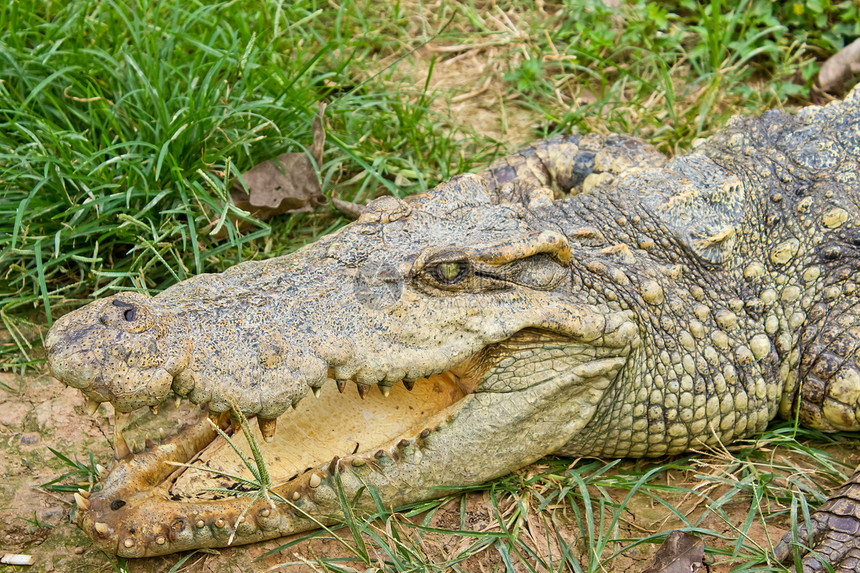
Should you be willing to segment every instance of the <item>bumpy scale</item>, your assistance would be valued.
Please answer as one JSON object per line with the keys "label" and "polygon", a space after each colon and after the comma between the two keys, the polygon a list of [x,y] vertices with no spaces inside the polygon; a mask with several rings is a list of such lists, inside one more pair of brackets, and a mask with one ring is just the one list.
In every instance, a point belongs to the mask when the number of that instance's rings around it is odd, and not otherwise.
{"label": "bumpy scale", "polygon": [[[860,90],[843,101],[789,115],[775,110],[757,118],[738,118],[687,155],[668,160],[639,139],[620,136],[574,136],[543,141],[475,175],[461,175],[408,202],[388,197],[374,201],[356,222],[286,257],[240,264],[219,275],[201,275],[171,287],[154,298],[127,292],[97,301],[58,320],[45,341],[53,376],[83,391],[93,405],[107,401],[120,413],[159,404],[171,395],[207,405],[214,414],[236,409],[259,420],[264,450],[270,457],[278,502],[257,501],[245,514],[245,500],[206,495],[207,472],[170,466],[201,454],[209,467],[234,468],[218,454],[211,425],[198,423],[138,455],[131,454],[117,431],[117,460],[96,494],[78,494],[79,524],[103,550],[127,556],[154,555],[193,548],[252,542],[316,527],[338,513],[336,479],[351,500],[365,484],[375,488],[386,505],[395,506],[435,496],[439,487],[481,483],[549,455],[644,457],[680,453],[704,444],[726,443],[762,430],[777,413],[827,431],[857,429],[860,410],[860,318],[856,280],[860,247],[857,173],[860,156]],[[813,550],[837,570],[858,571],[858,477],[815,515]],[[785,540],[776,553],[788,558],[792,540]],[[804,565],[811,570],[822,566],[811,553]],[[359,507],[374,507],[367,494],[358,497]]]}

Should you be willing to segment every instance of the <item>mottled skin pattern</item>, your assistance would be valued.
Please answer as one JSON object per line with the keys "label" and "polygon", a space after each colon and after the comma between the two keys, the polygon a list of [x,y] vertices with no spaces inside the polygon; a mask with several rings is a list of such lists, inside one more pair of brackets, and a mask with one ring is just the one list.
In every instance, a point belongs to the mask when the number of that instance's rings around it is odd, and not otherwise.
{"label": "mottled skin pattern", "polygon": [[[843,101],[790,114],[772,110],[759,118],[738,118],[687,155],[668,160],[638,139],[620,136],[576,136],[542,142],[476,175],[459,176],[408,203],[391,198],[378,199],[356,222],[284,258],[241,264],[222,274],[194,277],[152,298],[125,292],[93,303],[58,320],[45,341],[52,374],[97,402],[110,401],[120,413],[158,404],[172,394],[221,412],[233,408],[257,417],[264,435],[270,435],[276,419],[323,384],[355,384],[362,396],[375,384],[386,396],[394,384],[412,385],[433,374],[457,384],[465,396],[394,439],[311,468],[277,488],[287,503],[254,505],[237,524],[244,499],[178,499],[162,481],[173,469],[164,460],[185,461],[212,438],[213,430],[198,424],[168,442],[118,461],[96,495],[79,498],[79,524],[104,550],[128,556],[156,555],[190,548],[225,545],[235,525],[235,543],[247,543],[315,527],[304,512],[322,521],[337,513],[335,473],[351,499],[365,483],[376,487],[387,506],[436,496],[435,487],[481,483],[548,455],[639,457],[681,453],[702,444],[717,445],[761,431],[778,414],[827,431],[857,429],[860,410],[860,317],[855,279],[860,251],[858,163],[860,159],[860,90]],[[857,482],[848,484],[815,515],[813,550],[838,571],[859,571]],[[791,539],[776,548],[780,559],[791,556]],[[808,571],[823,567],[813,553],[803,562]],[[358,505],[374,507],[366,494]]]}

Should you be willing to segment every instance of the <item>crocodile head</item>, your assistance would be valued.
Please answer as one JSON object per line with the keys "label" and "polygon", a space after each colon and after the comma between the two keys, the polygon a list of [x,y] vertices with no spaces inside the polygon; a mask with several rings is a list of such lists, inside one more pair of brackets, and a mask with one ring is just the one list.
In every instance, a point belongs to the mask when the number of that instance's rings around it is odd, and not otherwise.
{"label": "crocodile head", "polygon": [[[205,499],[206,472],[189,470],[158,492],[147,486],[171,472],[155,467],[203,445],[213,436],[197,430],[137,456],[130,454],[119,431],[116,435],[118,462],[98,494],[88,499],[79,496],[81,526],[107,550],[129,556],[152,555],[193,547],[223,545],[230,524],[237,544],[306,529],[338,510],[333,474],[339,475],[350,499],[369,484],[391,505],[432,497],[438,487],[478,483],[509,472],[558,449],[590,421],[605,391],[638,345],[640,331],[633,312],[609,305],[587,288],[571,289],[571,246],[563,233],[534,223],[536,212],[551,206],[550,191],[540,188],[492,190],[482,178],[466,174],[409,203],[388,197],[374,202],[358,221],[286,257],[240,264],[219,275],[201,275],[171,287],[154,298],[126,292],[101,300],[58,319],[45,341],[52,375],[86,393],[92,406],[111,401],[121,427],[132,409],[156,405],[170,395],[208,406],[211,413],[233,409],[257,418],[261,437],[275,467],[273,480],[289,507],[254,506],[240,528],[235,522],[243,508],[241,500]],[[216,466],[242,472],[242,463],[218,460]]]}
{"label": "crocodile head", "polygon": [[[345,499],[369,510],[423,500],[510,472],[550,453],[584,456],[659,456],[727,442],[762,430],[778,412],[827,431],[860,427],[860,335],[856,270],[860,249],[857,197],[859,89],[843,102],[805,109],[795,116],[773,111],[759,118],[737,119],[690,154],[668,160],[629,137],[575,137],[544,141],[478,176],[460,176],[409,203],[390,198],[377,200],[358,221],[286,257],[240,264],[219,275],[202,275],[175,285],[154,298],[124,292],[58,319],[45,341],[53,375],[86,393],[92,407],[110,401],[115,409],[117,461],[95,494],[77,493],[78,523],[104,550],[126,556],[156,555],[185,549],[252,542],[313,528],[337,516]],[[211,417],[226,427],[228,410],[257,417],[261,453],[250,447],[265,472],[247,467],[207,423],[192,424],[174,437],[133,456],[120,431],[132,409],[156,405],[170,395],[208,406]],[[553,183],[582,192],[554,202],[547,187]],[[858,529],[840,518],[829,525],[840,532]],[[855,511],[836,496],[842,516]]]}

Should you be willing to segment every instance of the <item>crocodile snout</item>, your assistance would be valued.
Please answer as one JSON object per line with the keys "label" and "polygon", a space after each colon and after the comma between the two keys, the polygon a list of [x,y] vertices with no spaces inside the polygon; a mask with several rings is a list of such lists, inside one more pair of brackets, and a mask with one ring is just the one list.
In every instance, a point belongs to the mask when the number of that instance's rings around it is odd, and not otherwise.
{"label": "crocodile snout", "polygon": [[91,328],[74,328],[73,313],[69,313],[57,320],[47,334],[45,342],[47,364],[51,375],[67,385],[75,388],[84,389],[88,388],[97,374],[97,366],[91,354],[86,350],[81,349],[80,342],[91,335]]}

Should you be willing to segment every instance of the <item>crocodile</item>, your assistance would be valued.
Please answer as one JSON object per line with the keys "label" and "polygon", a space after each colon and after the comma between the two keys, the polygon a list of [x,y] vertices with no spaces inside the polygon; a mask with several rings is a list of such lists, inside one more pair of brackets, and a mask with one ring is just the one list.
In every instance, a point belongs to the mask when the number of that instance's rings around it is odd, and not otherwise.
{"label": "crocodile", "polygon": [[[729,442],[760,432],[778,415],[827,432],[860,428],[860,317],[856,275],[860,261],[860,92],[857,88],[842,100],[789,113],[775,109],[757,117],[734,117],[719,133],[695,143],[690,153],[669,159],[644,141],[624,135],[576,135],[546,139],[475,174],[461,174],[408,201],[386,196],[371,202],[356,221],[284,257],[241,263],[220,274],[203,274],[173,285],[154,297],[127,291],[97,300],[56,320],[46,338],[47,363],[53,376],[86,394],[91,411],[109,401],[115,410],[115,461],[96,491],[76,494],[78,524],[102,550],[129,558],[254,542],[319,527],[339,517],[342,497],[362,509],[401,506],[504,475],[547,456],[656,457]],[[776,556],[789,559],[798,546],[808,549],[803,567],[858,571],[860,477],[856,475],[811,518],[812,539],[783,539]],[[201,406],[199,418],[166,440],[133,454],[122,436],[131,411],[183,398]],[[212,488],[247,490],[247,482],[226,477],[245,470],[216,428],[230,426],[229,412],[251,418],[273,484],[259,497],[225,496]]]}

